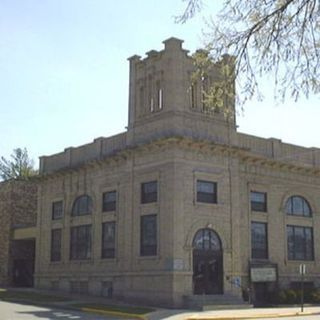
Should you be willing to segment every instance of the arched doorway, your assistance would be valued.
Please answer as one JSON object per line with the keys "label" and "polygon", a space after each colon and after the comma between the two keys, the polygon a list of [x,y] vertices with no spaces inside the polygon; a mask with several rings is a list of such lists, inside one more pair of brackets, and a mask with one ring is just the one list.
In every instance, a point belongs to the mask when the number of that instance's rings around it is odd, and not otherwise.
{"label": "arched doorway", "polygon": [[193,292],[195,295],[204,294],[223,294],[223,259],[221,242],[219,236],[211,229],[206,228],[198,230],[193,240]]}

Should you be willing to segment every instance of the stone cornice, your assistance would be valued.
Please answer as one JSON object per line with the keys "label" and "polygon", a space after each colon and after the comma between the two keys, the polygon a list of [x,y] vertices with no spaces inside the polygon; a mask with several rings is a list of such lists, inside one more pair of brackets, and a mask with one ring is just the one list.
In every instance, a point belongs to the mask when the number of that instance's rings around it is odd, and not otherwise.
{"label": "stone cornice", "polygon": [[44,179],[53,178],[76,172],[83,170],[97,168],[106,165],[118,165],[125,162],[134,155],[138,155],[147,152],[154,152],[174,147],[185,150],[194,151],[204,154],[213,155],[217,154],[237,159],[243,163],[249,165],[256,165],[273,169],[283,170],[297,173],[320,176],[320,167],[315,167],[287,162],[261,156],[250,152],[250,149],[233,145],[221,144],[206,140],[199,140],[187,137],[176,136],[172,137],[167,137],[132,146],[129,146],[122,150],[118,151],[111,155],[106,157],[89,161],[86,163],[76,166],[63,168],[53,172],[40,175],[39,179],[43,180]]}

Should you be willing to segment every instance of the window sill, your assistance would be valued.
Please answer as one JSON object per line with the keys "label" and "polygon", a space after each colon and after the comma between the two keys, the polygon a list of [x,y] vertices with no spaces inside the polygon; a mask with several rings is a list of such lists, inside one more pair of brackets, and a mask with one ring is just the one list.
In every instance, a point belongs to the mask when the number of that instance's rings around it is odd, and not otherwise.
{"label": "window sill", "polygon": [[116,262],[117,260],[117,258],[115,257],[111,258],[107,258],[101,257],[100,260],[100,262]]}
{"label": "window sill", "polygon": [[315,259],[311,260],[290,260],[288,259],[286,260],[288,264],[296,264],[298,265],[303,263],[306,264],[314,264],[316,262]]}
{"label": "window sill", "polygon": [[94,262],[92,258],[88,259],[81,259],[77,260],[73,259],[74,260],[69,259],[69,263],[72,264],[78,265],[85,264],[93,264]]}
{"label": "window sill", "polygon": [[268,211],[256,210],[251,210],[251,213],[262,214],[268,214]]}
{"label": "window sill", "polygon": [[152,256],[139,256],[138,259],[140,261],[145,261],[143,260],[147,261],[150,260],[148,261],[152,260],[150,261],[154,260],[158,260],[160,259],[159,255],[154,255]]}

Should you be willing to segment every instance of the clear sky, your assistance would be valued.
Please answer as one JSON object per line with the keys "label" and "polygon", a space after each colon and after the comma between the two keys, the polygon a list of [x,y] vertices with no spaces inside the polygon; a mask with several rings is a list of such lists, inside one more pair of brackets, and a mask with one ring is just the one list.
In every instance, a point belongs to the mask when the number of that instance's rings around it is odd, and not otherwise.
{"label": "clear sky", "polygon": [[[184,25],[175,24],[173,16],[182,13],[185,4],[180,0],[125,0],[121,1],[107,0],[0,0],[0,155],[8,158],[14,148],[26,147],[34,161],[40,156],[59,152],[70,146],[76,146],[87,143],[100,136],[109,136],[124,131],[127,123],[128,81],[128,65],[127,58],[135,54],[142,55],[152,49],[163,50],[162,41],[172,36],[185,40],[184,47],[192,52],[201,46],[201,30],[204,25],[201,15]],[[315,97],[295,103],[289,100],[283,105],[275,106],[272,96],[271,84],[266,82],[265,94],[266,98],[263,102],[252,101],[246,105],[244,114],[238,116],[239,131],[265,137],[275,137],[294,144],[320,147],[320,135],[318,131],[320,112],[319,98]],[[211,7],[206,7],[206,12],[216,12],[221,0],[216,0]]]}

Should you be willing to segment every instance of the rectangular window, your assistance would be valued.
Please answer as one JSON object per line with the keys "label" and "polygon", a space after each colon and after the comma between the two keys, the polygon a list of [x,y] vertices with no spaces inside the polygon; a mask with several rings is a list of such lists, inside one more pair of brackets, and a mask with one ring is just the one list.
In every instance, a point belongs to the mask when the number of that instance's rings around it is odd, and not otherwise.
{"label": "rectangular window", "polygon": [[116,201],[117,195],[116,191],[109,191],[111,192],[107,192],[103,193],[103,212],[115,211],[116,209]]}
{"label": "rectangular window", "polygon": [[197,180],[197,202],[210,203],[217,203],[217,183],[208,181]]}
{"label": "rectangular window", "polygon": [[153,256],[157,255],[157,216],[155,215],[147,215],[141,217],[141,233],[140,242],[141,240],[140,247],[140,255],[143,256]]}
{"label": "rectangular window", "polygon": [[84,226],[71,227],[70,232],[70,259],[73,260],[90,259],[91,257],[91,225],[82,225]]}
{"label": "rectangular window", "polygon": [[267,210],[267,194],[263,192],[259,192],[251,191],[250,196],[251,206],[251,210],[254,211],[266,212]]}
{"label": "rectangular window", "polygon": [[107,222],[102,224],[102,258],[114,258],[115,256],[115,231],[116,233],[115,226],[115,222]]}
{"label": "rectangular window", "polygon": [[314,260],[313,234],[313,229],[310,227],[295,226],[289,225],[287,227],[287,235],[288,257],[289,260]]}
{"label": "rectangular window", "polygon": [[57,261],[61,261],[61,244],[62,230],[60,229],[53,229],[51,232],[51,261],[53,262]]}
{"label": "rectangular window", "polygon": [[251,222],[251,247],[252,253],[251,255],[252,259],[268,259],[268,243],[267,224],[265,223],[255,222]]}
{"label": "rectangular window", "polygon": [[57,220],[62,218],[63,216],[63,201],[57,201],[52,203],[52,220]]}
{"label": "rectangular window", "polygon": [[142,183],[141,186],[141,203],[145,204],[146,203],[158,202],[157,201],[157,181],[150,181],[152,182]]}

